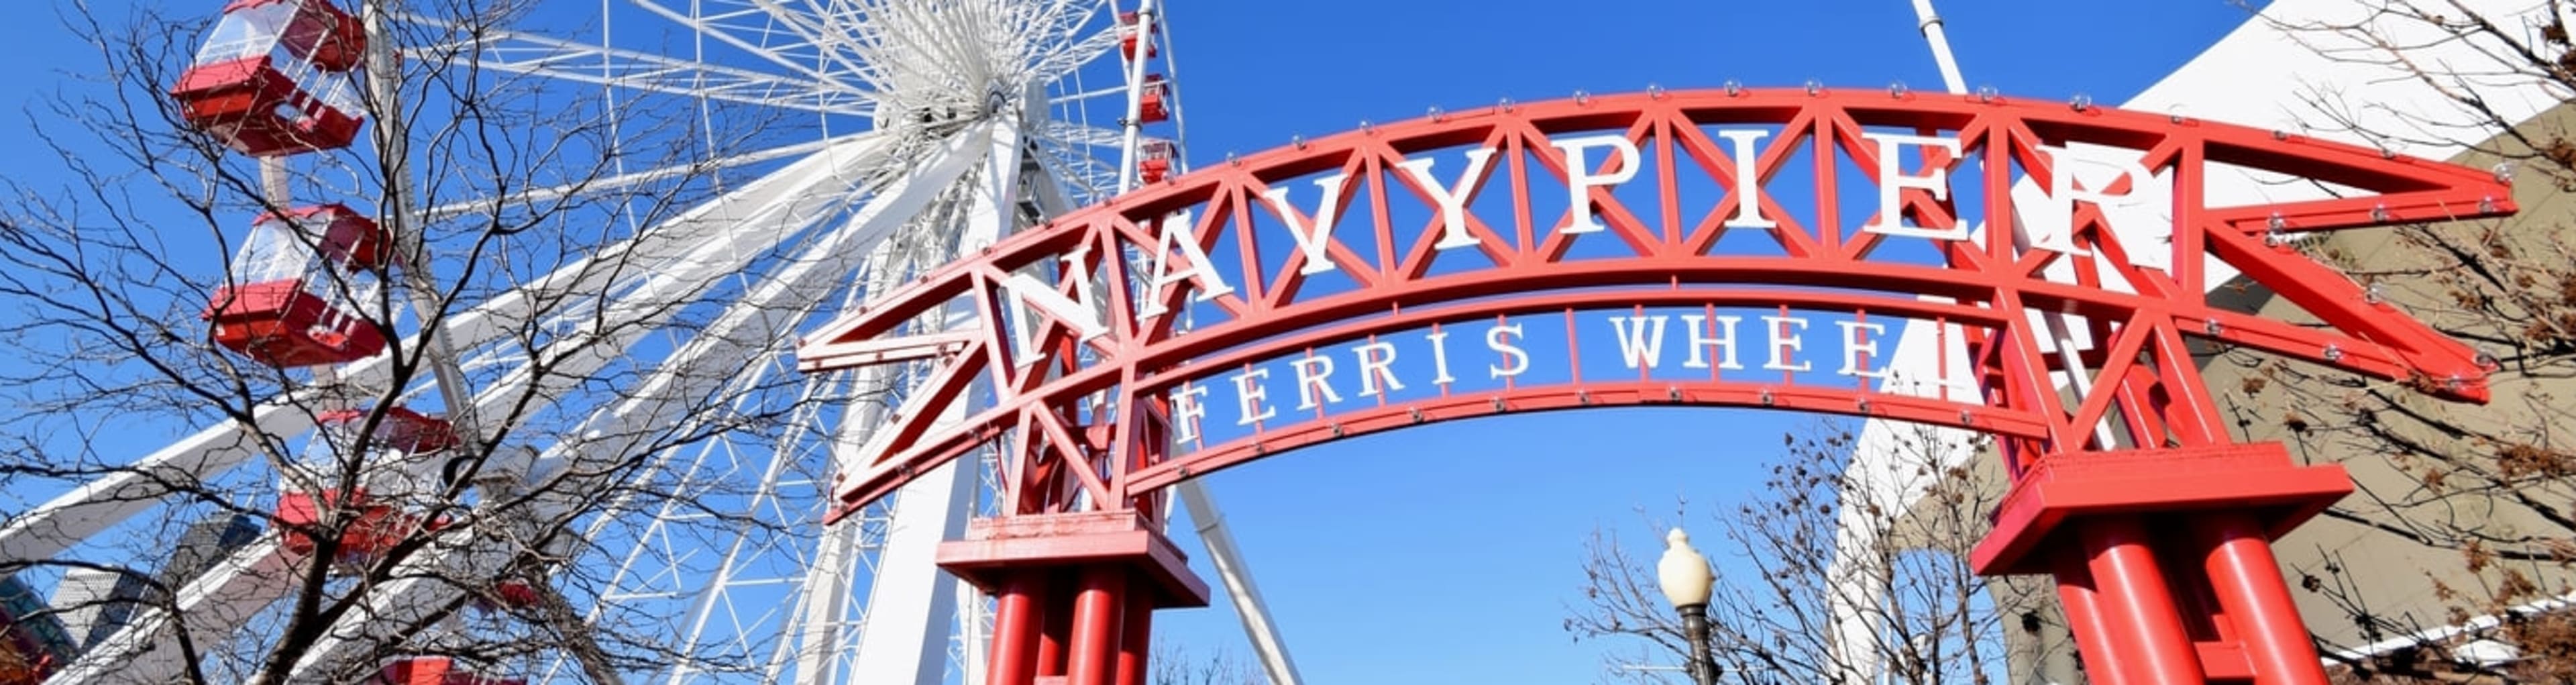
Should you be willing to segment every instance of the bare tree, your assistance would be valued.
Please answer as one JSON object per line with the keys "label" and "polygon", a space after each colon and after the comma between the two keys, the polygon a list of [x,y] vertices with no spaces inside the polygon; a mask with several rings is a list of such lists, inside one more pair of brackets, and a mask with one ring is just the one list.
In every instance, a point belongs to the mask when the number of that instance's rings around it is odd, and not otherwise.
{"label": "bare tree", "polygon": [[[2350,623],[2311,627],[2354,637],[2325,645],[2350,682],[2427,682],[2482,678],[2489,682],[2565,682],[2576,677],[2576,615],[2564,610],[2576,577],[2576,446],[2567,430],[2576,415],[2576,259],[2564,197],[2576,187],[2576,143],[2564,105],[2576,92],[2576,62],[2567,22],[2576,5],[2561,1],[2515,4],[2442,0],[2369,0],[2329,18],[2267,21],[2320,56],[2421,97],[2358,97],[2349,92],[2311,87],[2301,119],[2317,133],[2366,139],[2391,150],[2466,150],[2457,160],[2515,175],[2520,216],[2505,221],[2437,223],[2315,240],[2304,247],[2368,285],[2374,296],[2493,357],[2492,404],[2483,407],[2436,405],[2399,384],[2373,383],[2282,361],[2229,352],[2212,369],[2241,377],[2226,394],[2248,439],[2283,439],[2311,461],[2346,463],[2363,488],[2326,515],[2369,532],[2363,544],[2415,548],[2436,567],[2419,569],[2319,548],[2316,562],[2288,568],[2308,591],[2341,609]],[[2300,317],[2275,305],[2266,314]]]}
{"label": "bare tree", "polygon": [[1192,654],[1185,646],[1167,645],[1156,650],[1152,659],[1152,674],[1148,680],[1155,685],[1267,685],[1268,680],[1254,664],[1236,657],[1222,650],[1212,651],[1203,656]]}
{"label": "bare tree", "polygon": [[[1920,427],[1900,429],[1870,447],[1899,450],[1892,458],[1869,460],[1891,468],[1851,469],[1864,444],[1849,422],[1827,422],[1787,436],[1764,481],[1729,512],[1713,517],[1715,534],[1698,536],[1717,570],[1717,589],[1709,608],[1714,656],[1729,683],[1838,683],[1876,672],[1904,683],[1984,683],[2007,672],[2007,652],[2029,664],[2070,649],[2063,638],[2044,635],[2035,610],[2048,584],[2022,579],[1976,578],[1964,555],[1986,530],[1986,517],[2002,495],[2001,479],[1977,474],[1973,467],[1933,467],[1940,442],[1973,439]],[[1686,663],[1688,651],[1678,616],[1656,586],[1654,566],[1660,547],[1631,549],[1616,532],[1596,532],[1583,563],[1586,584],[1564,627],[1578,639],[1608,639],[1622,647],[1605,670],[1605,680],[1632,682],[1686,682],[1684,673],[1655,666]],[[1875,630],[1868,645],[1834,646],[1836,598],[1858,607]],[[1847,530],[1853,524],[1880,529],[1856,537]]]}
{"label": "bare tree", "polygon": [[[146,605],[127,633],[167,635],[125,644],[131,650],[178,649],[186,682],[354,681],[396,659],[443,655],[488,668],[526,669],[571,652],[593,682],[683,661],[705,670],[745,669],[753,654],[685,652],[668,617],[597,611],[615,541],[638,535],[619,515],[663,507],[697,510],[700,527],[657,534],[731,539],[763,524],[711,503],[727,495],[659,466],[672,449],[718,440],[773,445],[798,409],[845,397],[803,396],[795,373],[746,374],[804,312],[787,308],[742,322],[733,303],[755,284],[714,278],[666,284],[654,270],[683,248],[673,226],[726,220],[759,231],[755,216],[696,216],[742,180],[704,162],[772,143],[790,125],[703,101],[684,107],[636,107],[596,88],[487,70],[481,48],[530,5],[506,0],[414,0],[372,25],[371,75],[351,82],[371,127],[358,145],[264,166],[189,123],[170,93],[221,3],[70,5],[67,25],[97,49],[29,119],[54,156],[60,172],[0,179],[0,344],[15,361],[0,365],[1,514],[12,528],[74,539],[61,552],[9,562],[0,573],[44,579],[83,569],[137,582],[147,590],[93,603]],[[310,277],[388,345],[380,356],[334,368],[275,368],[214,345],[202,316],[237,279],[232,259],[253,216],[338,201],[374,214],[392,236],[394,258],[384,265],[315,271]],[[271,563],[172,571],[171,549],[194,521],[258,521]],[[149,514],[97,532],[44,518],[51,499],[107,483],[96,505],[146,504]],[[185,589],[230,572],[279,594],[244,609],[192,601]],[[455,446],[425,446],[401,432],[404,406],[442,412],[460,428]],[[722,363],[675,362],[698,345],[745,348]],[[113,642],[86,646],[91,661],[136,659],[151,652],[110,653]],[[310,521],[280,515],[282,501],[318,501]],[[741,259],[774,264],[799,247],[785,244]],[[320,236],[299,232],[298,251],[321,251]],[[629,343],[659,332],[672,342],[642,349]],[[143,456],[167,444],[193,457]],[[368,489],[389,511],[358,507]],[[207,556],[258,557],[229,545]],[[206,467],[218,452],[240,468]],[[98,606],[54,606],[61,616]],[[656,287],[665,297],[626,297]]]}

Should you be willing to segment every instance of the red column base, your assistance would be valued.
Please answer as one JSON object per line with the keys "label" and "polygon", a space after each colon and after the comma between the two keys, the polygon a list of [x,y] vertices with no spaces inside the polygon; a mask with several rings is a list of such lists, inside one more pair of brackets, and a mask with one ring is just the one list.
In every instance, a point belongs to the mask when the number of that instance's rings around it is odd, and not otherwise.
{"label": "red column base", "polygon": [[2093,516],[2158,514],[2215,511],[2253,515],[2275,538],[2300,525],[2354,490],[2349,476],[2340,465],[2303,466],[2293,463],[2283,446],[2269,443],[2196,448],[2053,454],[2042,458],[2014,484],[1996,511],[1993,531],[1975,547],[1970,559],[1977,572],[1986,575],[2046,574],[2052,572],[2050,557],[2035,550],[2072,547],[2073,540],[2062,535],[2071,519]]}
{"label": "red column base", "polygon": [[[1207,606],[1210,597],[1206,584],[1187,568],[1185,555],[1134,511],[1001,517],[971,521],[965,540],[943,543],[936,558],[942,568],[998,598],[987,685],[1030,685],[1062,682],[1071,685],[1129,685],[1141,676],[1153,609]],[[1064,635],[1054,635],[1048,626],[1063,626]]]}
{"label": "red column base", "polygon": [[2285,685],[2324,683],[2322,670],[2268,547],[2269,541],[2305,522],[2354,489],[2340,465],[2298,466],[2278,443],[2049,455],[2018,479],[1997,510],[1994,530],[1970,553],[1971,566],[1982,575],[2055,575],[2064,594],[2087,605],[2086,625],[2076,626],[2084,660],[2102,682],[2164,683],[2217,681]]}

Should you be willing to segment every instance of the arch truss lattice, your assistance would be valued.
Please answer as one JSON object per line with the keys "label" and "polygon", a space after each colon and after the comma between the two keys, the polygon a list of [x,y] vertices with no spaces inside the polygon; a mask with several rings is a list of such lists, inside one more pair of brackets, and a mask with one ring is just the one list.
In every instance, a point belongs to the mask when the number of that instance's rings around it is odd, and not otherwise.
{"label": "arch truss lattice", "polygon": [[[837,492],[847,512],[963,455],[995,450],[1007,515],[982,522],[942,554],[944,566],[999,594],[992,683],[1138,673],[1151,608],[1202,603],[1206,593],[1159,535],[1165,485],[1313,443],[1438,421],[1516,412],[1620,405],[1712,405],[1842,413],[1957,426],[1997,435],[2016,488],[1975,560],[1986,573],[2054,573],[2092,672],[2123,682],[2323,681],[2267,544],[2351,488],[2339,467],[2295,467],[2277,446],[2233,443],[2193,360],[2235,346],[2403,383],[2446,400],[2484,402],[2490,363],[2301,251],[2301,233],[2507,215],[2510,190],[2495,174],[2292,135],[2165,115],[1986,96],[1735,89],[1644,93],[1498,106],[1349,131],[1222,163],[1063,217],[926,276],[807,336],[799,356],[808,371],[892,363],[927,366],[897,419],[843,465]],[[1935,378],[1892,378],[1872,365],[1888,321],[1934,321],[1952,360]],[[2275,293],[2314,321],[2271,320],[2211,299],[2207,285],[2234,277]],[[2273,203],[2214,191],[2248,177],[2322,184],[2339,199]],[[914,333],[961,314],[975,325]]]}

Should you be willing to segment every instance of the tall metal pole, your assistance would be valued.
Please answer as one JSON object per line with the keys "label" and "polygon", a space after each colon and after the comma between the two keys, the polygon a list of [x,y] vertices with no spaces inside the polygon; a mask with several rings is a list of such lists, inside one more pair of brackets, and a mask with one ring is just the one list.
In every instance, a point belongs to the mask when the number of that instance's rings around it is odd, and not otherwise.
{"label": "tall metal pole", "polygon": [[[467,454],[479,459],[492,454],[496,447],[480,422],[456,352],[443,331],[446,310],[425,244],[424,227],[416,225],[408,155],[408,131],[403,121],[402,76],[396,42],[388,20],[400,0],[370,0],[362,4],[362,22],[367,37],[366,74],[370,108],[375,121],[372,135],[384,181],[379,223],[397,249],[398,271],[418,323],[426,360],[435,378],[451,429],[465,440]],[[547,582],[531,583],[539,593],[545,622],[552,624],[591,682],[614,685],[623,680],[583,620]],[[451,490],[464,487],[464,483],[445,483]]]}
{"label": "tall metal pole", "polygon": [[1235,546],[1222,513],[1200,480],[1182,481],[1175,486],[1198,532],[1258,659],[1273,685],[1299,685],[1302,681],[1239,549]]}
{"label": "tall metal pole", "polygon": [[1949,44],[1943,23],[1933,8],[1931,0],[1912,0],[1919,22],[1919,28],[1931,48],[1934,58],[1944,80],[1945,89],[1952,94],[1966,94],[1965,84]]}
{"label": "tall metal pole", "polygon": [[387,18],[394,9],[387,6],[401,0],[372,0],[363,5],[362,18],[368,38],[366,68],[369,102],[375,122],[372,135],[385,178],[379,223],[395,246],[401,263],[396,265],[420,328],[429,362],[451,425],[474,454],[489,454],[488,434],[474,415],[473,395],[467,386],[456,353],[443,331],[445,309],[430,264],[421,227],[415,226],[408,155],[408,132],[403,124],[400,65]]}
{"label": "tall metal pole", "polygon": [[[1930,0],[1913,0],[1921,31],[1929,46],[1943,78],[1946,92],[1956,95],[1964,95],[1968,92],[1947,38],[1944,23],[1935,11]],[[2053,312],[2041,317],[2054,344],[2055,351],[2066,371],[2069,386],[2078,397],[2089,396],[2092,380],[2084,371],[2080,354],[2075,348],[2068,313]],[[2027,252],[2032,244],[2025,223],[2017,215],[2012,217],[2011,236],[2017,251]],[[2114,437],[2107,422],[2084,428],[2094,431],[2106,449],[2114,446]],[[2072,173],[2061,165],[2059,173]]]}

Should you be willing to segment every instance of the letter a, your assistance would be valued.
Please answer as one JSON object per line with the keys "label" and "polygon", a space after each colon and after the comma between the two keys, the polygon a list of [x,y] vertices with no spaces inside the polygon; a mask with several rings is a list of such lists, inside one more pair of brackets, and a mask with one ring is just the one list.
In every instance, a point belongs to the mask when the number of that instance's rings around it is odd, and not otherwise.
{"label": "letter a", "polygon": [[[1142,317],[1160,316],[1168,311],[1163,295],[1165,287],[1184,281],[1193,281],[1200,291],[1194,300],[1204,302],[1234,291],[1216,272],[1212,261],[1200,246],[1187,210],[1166,217],[1162,222],[1154,261],[1153,276],[1146,289],[1146,304],[1138,314]],[[1171,257],[1176,250],[1188,261],[1186,271],[1171,272]]]}

